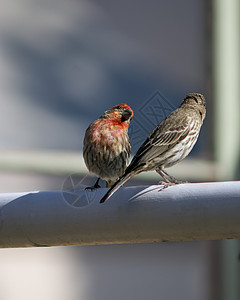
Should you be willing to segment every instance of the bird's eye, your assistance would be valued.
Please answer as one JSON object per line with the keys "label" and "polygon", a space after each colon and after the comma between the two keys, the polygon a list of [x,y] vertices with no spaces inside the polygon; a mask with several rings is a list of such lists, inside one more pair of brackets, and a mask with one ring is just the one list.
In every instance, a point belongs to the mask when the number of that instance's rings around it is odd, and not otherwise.
{"label": "bird's eye", "polygon": [[122,107],[121,106],[117,106],[116,109],[122,109]]}

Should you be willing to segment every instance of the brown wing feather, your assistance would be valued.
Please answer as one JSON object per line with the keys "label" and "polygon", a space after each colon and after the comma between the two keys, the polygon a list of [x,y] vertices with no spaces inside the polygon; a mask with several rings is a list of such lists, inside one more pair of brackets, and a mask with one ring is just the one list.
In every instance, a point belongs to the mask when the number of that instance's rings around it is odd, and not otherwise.
{"label": "brown wing feather", "polygon": [[154,130],[149,136],[138,150],[131,163],[129,166],[133,165],[134,167],[139,164],[141,164],[141,161],[149,161],[159,156],[163,153],[173,145],[178,142],[182,139],[189,133],[190,129],[190,120],[187,116],[184,120],[177,120],[176,118],[174,123],[171,122],[170,116],[161,122]]}

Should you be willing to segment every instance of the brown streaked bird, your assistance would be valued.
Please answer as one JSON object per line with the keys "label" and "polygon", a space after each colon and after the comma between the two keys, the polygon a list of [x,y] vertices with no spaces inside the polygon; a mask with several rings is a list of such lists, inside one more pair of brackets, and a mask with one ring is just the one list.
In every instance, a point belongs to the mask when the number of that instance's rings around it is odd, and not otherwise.
{"label": "brown streaked bird", "polygon": [[94,186],[88,188],[96,188],[100,187],[98,183],[100,178],[106,181],[106,187],[110,187],[120,176],[122,176],[128,164],[131,148],[130,141],[129,143],[128,129],[130,122],[134,114],[132,109],[126,104],[119,104],[104,112],[104,114],[87,128],[84,139],[83,155],[86,166],[90,172],[96,174],[98,178]]}
{"label": "brown streaked bird", "polygon": [[176,179],[167,173],[164,169],[172,166],[182,160],[189,154],[197,140],[204,119],[206,114],[206,102],[204,96],[198,93],[190,93],[185,98],[178,109],[174,111],[161,122],[152,132],[139,149],[133,158],[130,164],[127,168],[125,172],[118,180],[108,191],[100,201],[100,204],[104,202],[122,185],[132,177],[142,172],[156,170],[157,173],[161,175],[164,180],[166,186],[179,183]]}

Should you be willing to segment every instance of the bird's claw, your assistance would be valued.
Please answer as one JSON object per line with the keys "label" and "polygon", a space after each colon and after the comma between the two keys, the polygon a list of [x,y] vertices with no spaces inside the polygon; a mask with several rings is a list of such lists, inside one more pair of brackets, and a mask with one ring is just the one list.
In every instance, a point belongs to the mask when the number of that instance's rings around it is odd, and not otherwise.
{"label": "bird's claw", "polygon": [[187,184],[190,182],[184,181],[177,181],[177,180],[173,182],[169,182],[161,181],[157,184],[162,185],[166,186],[164,187],[166,188],[170,186],[173,186],[177,184]]}
{"label": "bird's claw", "polygon": [[89,187],[86,187],[85,190],[91,190],[92,191],[96,189],[101,188],[101,185],[100,187],[99,182],[100,178],[98,178],[94,185]]}
{"label": "bird's claw", "polygon": [[97,185],[95,184],[94,186],[86,187],[85,190],[89,190],[93,191],[99,188],[101,188],[101,187],[98,183]]}
{"label": "bird's claw", "polygon": [[190,182],[186,181],[178,181],[174,184],[188,184]]}
{"label": "bird's claw", "polygon": [[160,181],[158,184],[161,185],[165,186],[163,187],[166,188],[170,186],[173,186],[177,183],[171,182]]}

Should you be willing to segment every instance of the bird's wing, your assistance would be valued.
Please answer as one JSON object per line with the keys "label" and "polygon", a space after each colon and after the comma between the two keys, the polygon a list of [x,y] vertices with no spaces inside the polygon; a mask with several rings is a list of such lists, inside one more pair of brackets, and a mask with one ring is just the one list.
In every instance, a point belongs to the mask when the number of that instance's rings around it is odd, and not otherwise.
{"label": "bird's wing", "polygon": [[134,164],[139,160],[144,161],[153,159],[157,156],[159,156],[171,147],[172,145],[185,138],[188,134],[190,130],[190,124],[186,118],[183,123],[176,126],[176,122],[174,126],[168,126],[169,124],[160,123],[154,130],[141,146],[132,160],[131,165],[135,160]]}
{"label": "bird's wing", "polygon": [[171,128],[167,131],[166,132],[160,133],[149,139],[150,141],[150,145],[155,146],[161,147],[161,146],[174,144],[175,143],[180,140],[181,140],[182,137],[189,133],[189,127],[187,126],[180,126],[177,128]]}

